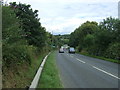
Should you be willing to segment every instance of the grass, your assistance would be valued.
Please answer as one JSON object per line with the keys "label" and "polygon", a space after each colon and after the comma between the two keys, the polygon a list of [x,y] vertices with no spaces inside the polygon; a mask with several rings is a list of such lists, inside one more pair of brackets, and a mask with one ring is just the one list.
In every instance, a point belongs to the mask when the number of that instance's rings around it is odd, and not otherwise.
{"label": "grass", "polygon": [[60,79],[56,64],[55,57],[55,51],[53,51],[53,53],[52,51],[50,55],[49,55],[47,60],[46,61],[45,65],[43,69],[43,72],[42,72],[40,80],[38,84],[38,88],[62,88],[63,87],[61,82]]}
{"label": "grass", "polygon": [[32,60],[31,66],[26,63],[24,63],[21,65],[16,66],[9,68],[4,67],[3,78],[2,77],[3,81],[2,79],[3,84],[3,88],[26,88],[28,85],[29,87],[35,75],[37,70],[38,70],[39,66],[41,63],[43,59],[46,54],[47,53],[43,53],[41,54],[37,57]]}
{"label": "grass", "polygon": [[111,62],[120,64],[120,60],[111,59],[99,56],[91,55],[87,53],[80,52],[80,54],[92,57],[97,58],[102,60],[109,61]]}

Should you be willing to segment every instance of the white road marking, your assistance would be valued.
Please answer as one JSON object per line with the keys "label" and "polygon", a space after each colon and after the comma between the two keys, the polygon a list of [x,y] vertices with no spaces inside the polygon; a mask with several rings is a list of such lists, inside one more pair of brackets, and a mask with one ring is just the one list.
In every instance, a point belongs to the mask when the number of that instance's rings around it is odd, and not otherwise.
{"label": "white road marking", "polygon": [[94,66],[91,66],[94,68],[102,72],[111,76],[115,78],[120,79],[120,78],[112,74],[105,71]]}
{"label": "white road marking", "polygon": [[77,58],[76,57],[77,60],[83,63],[87,63],[83,61]]}
{"label": "white road marking", "polygon": [[[111,76],[115,78],[120,79],[120,78],[112,74],[101,69],[94,66],[90,64],[87,64],[98,70],[102,72]],[[83,63],[87,63],[77,58],[75,59]],[[73,55],[71,55],[69,56],[73,57]],[[66,54],[68,55],[70,54]]]}

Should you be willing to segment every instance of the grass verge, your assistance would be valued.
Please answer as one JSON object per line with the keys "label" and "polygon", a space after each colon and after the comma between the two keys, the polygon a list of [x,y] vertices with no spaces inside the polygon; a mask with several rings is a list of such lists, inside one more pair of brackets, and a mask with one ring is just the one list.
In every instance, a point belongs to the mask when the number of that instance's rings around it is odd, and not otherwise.
{"label": "grass verge", "polygon": [[43,59],[47,53],[43,53],[41,54],[37,57],[33,57],[35,58],[33,59],[31,65],[27,64],[29,63],[23,63],[23,64],[8,68],[4,67],[3,78],[2,77],[3,81],[2,79],[3,84],[3,88],[26,88],[28,85],[29,87],[35,75],[37,70],[38,70],[39,66],[41,63]]}
{"label": "grass verge", "polygon": [[53,51],[53,53],[52,51],[50,55],[49,55],[47,60],[46,61],[45,65],[43,69],[43,71],[41,75],[40,81],[39,81],[37,89],[38,88],[62,88],[63,87],[61,82],[60,79],[56,64],[55,57],[55,51]]}
{"label": "grass verge", "polygon": [[92,57],[97,58],[102,60],[109,61],[111,62],[120,64],[120,60],[111,59],[103,57],[92,55],[91,55],[87,53],[78,52],[80,53],[80,54]]}

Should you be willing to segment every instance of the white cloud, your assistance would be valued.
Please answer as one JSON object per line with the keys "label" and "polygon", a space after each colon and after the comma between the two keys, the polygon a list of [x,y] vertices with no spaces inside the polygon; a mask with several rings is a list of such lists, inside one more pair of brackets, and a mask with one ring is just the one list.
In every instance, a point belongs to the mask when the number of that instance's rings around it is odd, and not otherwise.
{"label": "white cloud", "polygon": [[57,34],[70,33],[75,30],[78,26],[88,20],[91,21],[95,21],[99,22],[106,18],[107,17],[111,16],[113,17],[117,17],[118,13],[117,7],[118,3],[119,0],[8,0],[8,2],[12,2],[15,1],[28,4],[31,4],[31,6],[35,11],[35,9],[39,10],[39,14],[38,12],[40,19],[41,24],[42,22],[42,26],[46,27],[46,29],[47,31],[52,32],[53,30],[53,33]]}
{"label": "white cloud", "polygon": [[[52,2],[57,3],[74,3],[74,2],[78,3],[85,2],[85,3],[92,2],[90,3],[99,2],[97,3],[102,2],[118,2],[120,0],[9,0],[13,2],[14,1],[23,2],[32,3],[30,2],[35,3],[52,3],[50,2],[54,3]],[[4,0],[6,1],[8,0]]]}

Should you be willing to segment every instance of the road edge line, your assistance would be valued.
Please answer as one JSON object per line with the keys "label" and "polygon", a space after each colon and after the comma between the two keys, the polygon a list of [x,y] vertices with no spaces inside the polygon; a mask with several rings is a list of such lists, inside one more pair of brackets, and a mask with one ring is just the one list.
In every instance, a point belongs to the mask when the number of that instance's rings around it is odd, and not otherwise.
{"label": "road edge line", "polygon": [[42,71],[43,68],[47,58],[51,52],[49,52],[48,55],[46,55],[41,64],[32,82],[29,88],[29,90],[35,90],[35,89],[37,86],[41,75]]}

